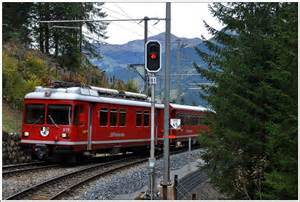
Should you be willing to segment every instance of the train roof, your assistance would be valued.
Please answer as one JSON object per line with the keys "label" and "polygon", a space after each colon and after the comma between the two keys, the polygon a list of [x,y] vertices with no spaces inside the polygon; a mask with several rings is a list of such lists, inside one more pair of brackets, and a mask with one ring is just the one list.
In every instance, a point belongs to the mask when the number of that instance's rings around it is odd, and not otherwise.
{"label": "train roof", "polygon": [[173,109],[184,110],[199,111],[209,111],[209,109],[202,106],[191,106],[187,105],[173,104],[170,103],[170,105]]}
{"label": "train roof", "polygon": [[[78,87],[62,88],[50,88],[36,87],[36,91],[29,93],[25,95],[25,99],[45,99],[68,100],[76,100],[94,102],[98,102],[116,104],[133,106],[150,107],[151,103],[147,100],[143,101],[126,99],[110,97],[100,96],[96,89]],[[164,108],[164,104],[156,104],[156,108]]]}
{"label": "train roof", "polygon": [[[94,102],[98,102],[114,104],[145,107],[151,107],[151,103],[149,99],[142,100],[138,100],[126,99],[125,94],[123,98],[113,97],[109,97],[101,96],[98,90],[106,92],[112,91],[111,92],[117,93],[117,90],[94,87],[90,88],[79,87],[59,88],[50,88],[38,86],[34,92],[29,93],[25,95],[25,99],[45,99],[68,100],[76,100]],[[170,102],[170,106],[174,109],[184,110],[201,111],[213,111],[201,106],[192,106],[176,104],[171,104]],[[124,93],[129,93],[129,96],[143,98],[142,94],[127,92]],[[157,103],[154,107],[163,109],[165,104]]]}

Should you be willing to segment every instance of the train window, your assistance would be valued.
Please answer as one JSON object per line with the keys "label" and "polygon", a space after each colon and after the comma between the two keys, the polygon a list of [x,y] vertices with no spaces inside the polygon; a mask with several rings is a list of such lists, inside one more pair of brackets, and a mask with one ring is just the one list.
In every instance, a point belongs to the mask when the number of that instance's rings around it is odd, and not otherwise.
{"label": "train window", "polygon": [[198,125],[201,125],[202,123],[202,117],[200,116],[198,116]]}
{"label": "train window", "polygon": [[110,112],[110,126],[116,126],[117,124],[117,110],[115,109],[111,109]]}
{"label": "train window", "polygon": [[185,117],[186,123],[187,125],[191,125],[191,119],[190,115],[186,115]]}
{"label": "train window", "polygon": [[124,109],[120,109],[120,116],[119,114],[120,118],[120,126],[125,126],[126,122],[126,110]]}
{"label": "train window", "polygon": [[80,110],[80,106],[79,105],[75,105],[74,110],[74,120],[73,122],[76,126],[79,122],[79,118]]}
{"label": "train window", "polygon": [[25,115],[25,123],[28,124],[40,124],[44,123],[45,109],[45,105],[41,104],[28,104],[27,106],[26,104]]}
{"label": "train window", "polygon": [[145,111],[144,114],[144,126],[149,126],[149,111]]}
{"label": "train window", "polygon": [[180,119],[181,121],[181,125],[184,125],[184,114],[176,114],[176,118]]}
{"label": "train window", "polygon": [[142,124],[142,112],[141,111],[137,111],[136,114],[136,126],[141,126]]}
{"label": "train window", "polygon": [[71,121],[72,109],[71,105],[48,105],[47,123],[49,124],[60,125],[67,125],[71,124]]}
{"label": "train window", "polygon": [[101,108],[100,111],[100,116],[99,123],[100,121],[100,126],[107,126],[108,120],[108,109],[106,108]]}

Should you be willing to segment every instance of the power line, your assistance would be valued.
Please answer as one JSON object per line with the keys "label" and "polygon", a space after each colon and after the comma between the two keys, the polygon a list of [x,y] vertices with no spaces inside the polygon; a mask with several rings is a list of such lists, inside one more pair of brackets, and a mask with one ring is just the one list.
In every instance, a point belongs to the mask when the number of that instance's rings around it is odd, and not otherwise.
{"label": "power line", "polygon": [[[119,22],[124,21],[140,21],[145,19],[143,18],[135,18],[133,19],[107,19],[91,20],[48,20],[38,21],[41,23],[65,23],[88,22],[112,22],[121,21]],[[164,18],[150,17],[152,18],[148,18],[148,20],[165,20],[165,18]]]}
{"label": "power line", "polygon": [[[114,3],[126,16],[132,19],[132,17],[127,14],[117,3]],[[154,26],[155,25],[159,22],[159,20],[151,26],[153,26],[153,28],[157,29],[161,34],[162,31],[161,30]],[[150,34],[154,35],[153,32],[152,34],[150,30],[149,29]]]}
{"label": "power line", "polygon": [[[143,37],[143,35],[135,31],[131,30],[120,24],[116,21],[115,22],[111,22],[118,26],[127,31],[128,32],[130,32],[137,35],[141,37]],[[119,19],[117,17],[113,16],[111,17],[113,17],[117,19]]]}
{"label": "power line", "polygon": [[[106,7],[103,7],[103,8],[108,10],[116,14],[120,15],[124,17],[129,17],[130,19],[134,19],[133,18],[126,14],[126,15],[123,14],[119,12]],[[134,24],[135,24],[139,26],[143,29],[145,28],[142,26],[142,25],[135,21],[131,21],[133,22],[129,21]],[[111,15],[110,15],[110,16],[114,17]],[[151,34],[153,34],[152,32]]]}
{"label": "power line", "polygon": [[[129,17],[127,18],[133,19],[130,15],[123,10],[117,3],[114,3],[116,7],[118,7],[121,11],[122,12],[125,14],[122,16],[127,17]],[[144,27],[140,24],[141,20],[139,23],[134,21],[133,23],[137,24],[138,25],[142,28],[144,29]],[[155,35],[149,30],[147,31],[151,33],[149,34]]]}

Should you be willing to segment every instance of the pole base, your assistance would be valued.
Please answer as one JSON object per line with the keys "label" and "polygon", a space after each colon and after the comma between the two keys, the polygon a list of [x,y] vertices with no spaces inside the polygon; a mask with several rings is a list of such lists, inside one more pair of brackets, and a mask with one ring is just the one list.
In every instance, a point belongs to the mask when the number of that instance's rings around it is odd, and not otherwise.
{"label": "pole base", "polygon": [[176,195],[175,197],[176,191],[175,193],[175,188],[174,184],[170,183],[171,184],[165,185],[160,184],[158,187],[158,188],[160,195],[160,199],[165,200],[176,200]]}

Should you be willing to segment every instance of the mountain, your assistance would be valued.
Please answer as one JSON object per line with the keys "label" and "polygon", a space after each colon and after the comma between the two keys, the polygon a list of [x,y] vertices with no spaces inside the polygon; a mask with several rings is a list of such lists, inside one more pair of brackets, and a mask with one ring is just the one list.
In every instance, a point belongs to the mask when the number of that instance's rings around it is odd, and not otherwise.
{"label": "mountain", "polygon": [[[202,59],[197,54],[194,48],[197,47],[203,50],[207,50],[202,41],[198,38],[194,38],[190,39],[186,38],[180,38],[174,35],[171,35],[171,68],[170,97],[172,101],[192,105],[200,105],[198,104],[206,105],[206,102],[199,97],[199,90],[191,89],[194,83],[208,82],[198,74],[193,66],[193,62],[206,66]],[[130,64],[144,64],[144,40],[134,40],[124,44],[119,45],[107,44],[93,44],[98,47],[97,52],[104,58],[100,59],[91,59],[91,62],[106,72],[108,76],[112,77],[114,76],[125,81],[129,79],[137,80],[141,91],[143,90],[144,83],[138,73],[129,67]],[[163,80],[164,69],[165,39],[165,34],[161,33],[148,39],[149,40],[157,40],[161,43],[162,49],[162,70],[158,73],[157,78],[156,92],[157,98],[163,98],[163,89],[164,85]],[[139,72],[143,74],[143,67],[139,67]],[[180,76],[176,74],[184,74]]]}

